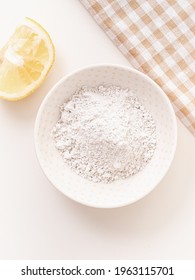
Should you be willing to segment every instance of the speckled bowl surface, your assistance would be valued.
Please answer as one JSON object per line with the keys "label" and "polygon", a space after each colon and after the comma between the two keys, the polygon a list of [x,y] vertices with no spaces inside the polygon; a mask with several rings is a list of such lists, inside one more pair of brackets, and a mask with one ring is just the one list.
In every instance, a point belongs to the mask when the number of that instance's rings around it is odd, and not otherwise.
{"label": "speckled bowl surface", "polygon": [[[55,187],[68,197],[85,205],[102,208],[113,208],[128,205],[142,198],[153,190],[164,176],[171,164],[175,151],[177,139],[177,128],[175,114],[168,98],[159,86],[148,77],[140,72],[128,67],[116,65],[95,65],[80,69],[63,78],[52,88],[43,101],[37,115],[34,134],[35,144],[37,156],[44,173]],[[51,131],[59,117],[59,105],[68,100],[75,91],[83,85],[92,86],[97,86],[102,84],[107,86],[112,85],[116,85],[125,88],[132,89],[138,97],[140,101],[152,115],[156,123],[157,141],[157,145],[155,153],[152,159],[144,169],[136,174],[124,180],[119,180],[109,184],[99,183],[94,183],[79,176],[66,165],[55,146]]]}

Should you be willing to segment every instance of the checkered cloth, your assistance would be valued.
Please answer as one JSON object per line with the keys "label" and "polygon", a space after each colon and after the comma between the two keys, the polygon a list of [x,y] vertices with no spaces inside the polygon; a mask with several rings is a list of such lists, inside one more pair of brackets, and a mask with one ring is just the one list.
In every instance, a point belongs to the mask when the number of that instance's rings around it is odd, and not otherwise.
{"label": "checkered cloth", "polygon": [[97,22],[127,58],[133,67],[145,73],[153,79],[164,91],[170,99],[177,115],[193,134],[195,136],[195,0],[105,0],[80,0]]}

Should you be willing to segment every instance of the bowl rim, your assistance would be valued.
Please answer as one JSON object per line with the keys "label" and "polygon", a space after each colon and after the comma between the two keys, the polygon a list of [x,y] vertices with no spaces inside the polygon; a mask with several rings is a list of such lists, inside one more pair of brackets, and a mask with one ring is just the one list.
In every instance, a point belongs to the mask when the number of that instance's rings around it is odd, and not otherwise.
{"label": "bowl rim", "polygon": [[[173,161],[175,154],[177,145],[178,131],[176,116],[173,107],[169,98],[158,84],[151,78],[146,74],[145,74],[140,71],[128,66],[122,64],[104,63],[99,63],[97,64],[90,64],[86,66],[80,67],[63,76],[59,81],[54,84],[43,99],[40,105],[35,119],[34,130],[34,143],[36,156],[42,171],[50,183],[59,191],[64,195],[70,199],[85,206],[101,209],[113,209],[122,207],[127,206],[133,204],[142,199],[151,193],[159,184],[166,175]],[[56,89],[70,77],[83,71],[94,68],[100,68],[102,67],[108,67],[112,68],[112,67],[121,69],[139,75],[142,79],[147,81],[154,87],[158,90],[158,94],[160,94],[165,100],[170,112],[173,123],[174,137],[175,139],[174,144],[169,162],[163,174],[159,178],[155,184],[150,188],[148,192],[139,197],[132,201],[118,204],[114,206],[108,206],[95,205],[70,196],[66,193],[60,188],[53,183],[46,173],[42,164],[39,157],[38,146],[36,139],[40,118],[45,105],[50,97],[55,93]]]}

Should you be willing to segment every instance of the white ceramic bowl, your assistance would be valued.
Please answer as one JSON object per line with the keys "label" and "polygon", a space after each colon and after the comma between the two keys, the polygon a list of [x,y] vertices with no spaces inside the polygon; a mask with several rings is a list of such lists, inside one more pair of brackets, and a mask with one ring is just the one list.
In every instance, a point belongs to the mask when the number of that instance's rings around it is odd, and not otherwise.
{"label": "white ceramic bowl", "polygon": [[[136,201],[142,198],[154,189],[167,171],[172,161],[175,152],[177,136],[177,130],[175,114],[169,100],[159,86],[148,77],[140,72],[127,67],[116,65],[96,65],[84,68],[74,72],[60,80],[50,91],[41,104],[37,117],[35,127],[35,144],[37,156],[41,166],[45,174],[54,186],[64,194],[70,198],[85,205],[102,208],[113,208],[127,205]],[[156,123],[157,131],[157,147],[154,155],[152,159],[146,167],[135,175],[123,180],[119,180],[109,184],[101,183],[94,183],[81,177],[67,167],[56,148],[51,134],[52,129],[59,117],[59,105],[68,100],[75,91],[83,85],[94,86],[103,85],[117,85],[123,88],[130,88],[136,93],[140,101],[152,115]]]}

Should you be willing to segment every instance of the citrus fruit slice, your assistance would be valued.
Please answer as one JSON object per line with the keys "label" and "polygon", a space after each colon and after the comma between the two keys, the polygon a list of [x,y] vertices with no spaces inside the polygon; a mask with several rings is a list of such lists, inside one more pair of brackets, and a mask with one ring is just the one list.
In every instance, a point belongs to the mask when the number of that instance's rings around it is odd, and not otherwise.
{"label": "citrus fruit slice", "polygon": [[19,100],[31,94],[35,89],[39,87],[46,77],[54,61],[55,53],[54,47],[49,35],[37,22],[29,18],[25,18],[22,24],[17,27],[14,33],[4,47],[0,51],[0,97],[4,99],[12,101]]}

